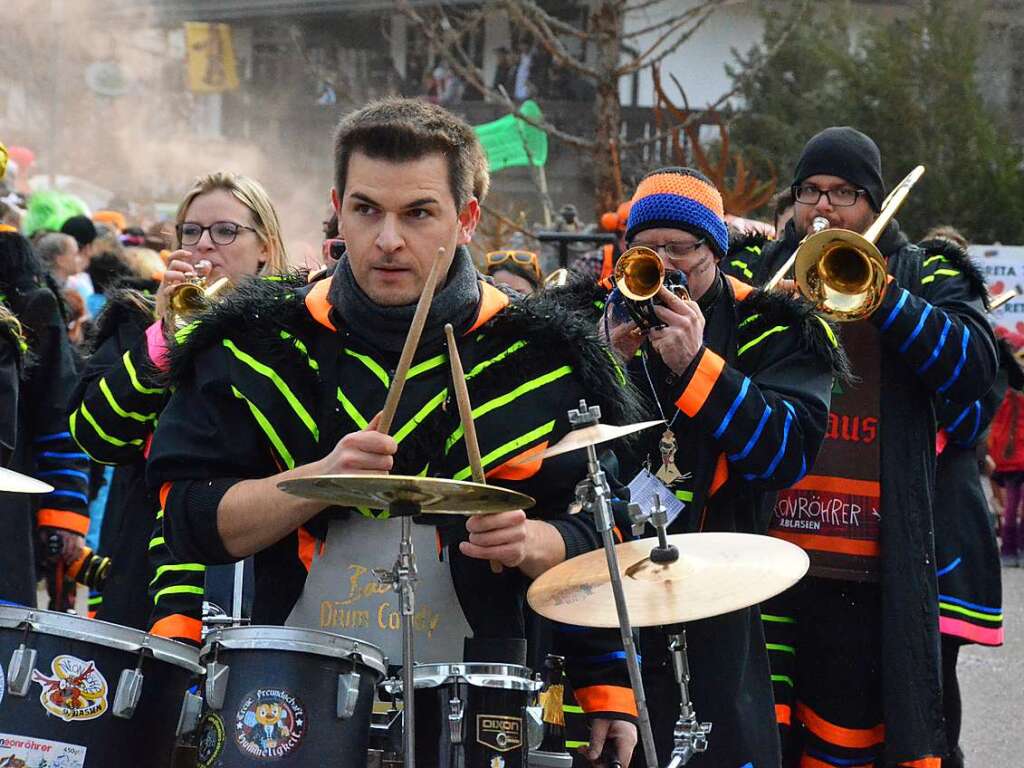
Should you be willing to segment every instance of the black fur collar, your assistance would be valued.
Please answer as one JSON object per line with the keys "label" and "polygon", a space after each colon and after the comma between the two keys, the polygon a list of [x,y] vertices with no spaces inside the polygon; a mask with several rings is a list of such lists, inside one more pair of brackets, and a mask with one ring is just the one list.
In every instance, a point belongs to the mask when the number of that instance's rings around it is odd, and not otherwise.
{"label": "black fur collar", "polygon": [[978,266],[970,257],[966,250],[946,238],[934,238],[918,242],[917,246],[930,255],[943,255],[956,268],[960,270],[962,275],[967,279],[971,287],[983,300],[987,310],[989,301],[987,286],[982,270]]}

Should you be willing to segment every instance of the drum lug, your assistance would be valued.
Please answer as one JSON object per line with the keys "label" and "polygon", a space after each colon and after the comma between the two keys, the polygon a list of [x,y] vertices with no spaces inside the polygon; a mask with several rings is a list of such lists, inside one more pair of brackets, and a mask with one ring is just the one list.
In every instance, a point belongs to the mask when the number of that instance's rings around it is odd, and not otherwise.
{"label": "drum lug", "polygon": [[543,710],[541,706],[528,706],[525,708],[527,741],[530,750],[535,750],[539,749],[543,741],[544,733]]}
{"label": "drum lug", "polygon": [[203,711],[204,703],[202,697],[187,690],[184,697],[175,736],[181,737],[193,733],[197,728]]}
{"label": "drum lug", "polygon": [[122,670],[112,706],[111,713],[114,717],[129,719],[133,717],[141,695],[144,679],[144,675],[140,669],[126,669]]}
{"label": "drum lug", "polygon": [[358,701],[360,690],[360,675],[355,671],[338,676],[337,707],[337,718],[342,719],[348,719],[354,715]]}
{"label": "drum lug", "polygon": [[463,743],[464,702],[457,696],[453,696],[449,701],[449,709],[448,718],[450,742],[453,744],[459,744]]}
{"label": "drum lug", "polygon": [[37,650],[32,648],[27,648],[24,643],[13,651],[7,673],[7,693],[14,696],[23,697],[27,695],[31,686],[32,673],[36,666]]}
{"label": "drum lug", "polygon": [[211,709],[216,710],[222,709],[226,696],[230,666],[216,662],[209,662],[207,666],[205,686],[205,698],[207,706]]}

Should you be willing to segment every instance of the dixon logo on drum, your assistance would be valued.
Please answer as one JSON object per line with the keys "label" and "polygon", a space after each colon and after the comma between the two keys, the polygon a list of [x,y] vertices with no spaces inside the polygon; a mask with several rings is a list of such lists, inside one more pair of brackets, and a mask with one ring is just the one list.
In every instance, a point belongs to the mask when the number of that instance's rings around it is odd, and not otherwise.
{"label": "dixon logo on drum", "polygon": [[299,746],[306,728],[304,708],[299,700],[288,691],[281,689],[257,689],[244,698],[237,713],[235,723],[235,740],[240,751],[248,757],[271,761],[287,756]]}
{"label": "dixon logo on drum", "polygon": [[67,722],[91,720],[100,717],[107,709],[107,682],[93,661],[85,661],[71,655],[59,655],[51,661],[52,677],[45,676],[37,670],[32,671],[32,680],[41,685],[40,702],[47,711]]}
{"label": "dixon logo on drum", "polygon": [[500,752],[506,752],[519,748],[522,744],[522,718],[494,715],[477,715],[477,742]]}

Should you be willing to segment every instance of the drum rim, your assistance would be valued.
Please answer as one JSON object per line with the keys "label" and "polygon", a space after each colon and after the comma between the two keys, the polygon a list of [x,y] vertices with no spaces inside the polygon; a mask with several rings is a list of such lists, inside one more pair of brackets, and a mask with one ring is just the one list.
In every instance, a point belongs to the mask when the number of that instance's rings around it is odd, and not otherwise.
{"label": "drum rim", "polygon": [[153,658],[185,669],[198,675],[204,669],[199,663],[199,649],[180,642],[150,634],[137,629],[77,615],[24,607],[0,605],[0,629],[23,630],[27,624],[31,626],[31,632],[84,642],[106,648],[133,653],[146,649]]}
{"label": "drum rim", "polygon": [[[413,671],[414,689],[430,689],[461,681],[474,687],[511,690],[536,691],[542,687],[542,682],[535,679],[531,669],[523,665],[473,662],[447,663],[416,664]],[[486,683],[489,681],[508,681],[512,685],[497,685]]]}
{"label": "drum rim", "polygon": [[[351,661],[373,670],[382,678],[386,675],[387,663],[384,654],[378,647],[366,641],[344,635],[316,630],[274,625],[252,625],[246,626],[216,628],[210,631],[199,654],[200,662],[205,664],[205,659],[216,650],[256,650],[298,652]],[[257,644],[267,640],[273,641],[274,645]]]}

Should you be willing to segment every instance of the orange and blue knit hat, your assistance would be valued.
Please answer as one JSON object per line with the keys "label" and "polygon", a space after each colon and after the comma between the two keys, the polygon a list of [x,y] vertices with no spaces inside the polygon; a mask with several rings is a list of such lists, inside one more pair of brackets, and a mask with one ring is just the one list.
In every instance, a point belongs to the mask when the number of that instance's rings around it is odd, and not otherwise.
{"label": "orange and blue knit hat", "polygon": [[627,225],[626,240],[631,241],[638,233],[648,229],[659,228],[681,229],[703,239],[720,258],[728,252],[728,233],[721,194],[710,180],[697,170],[683,167],[665,167],[649,173],[640,182],[633,197]]}

